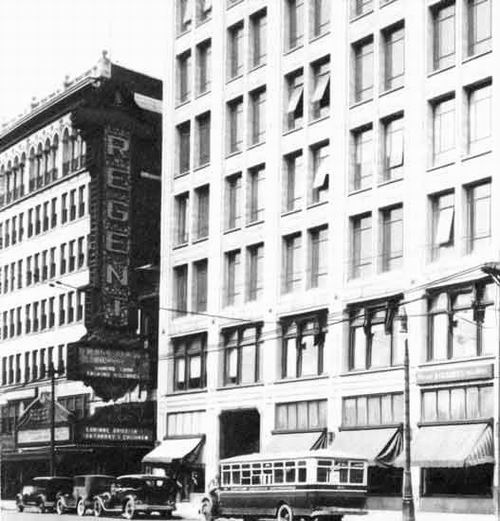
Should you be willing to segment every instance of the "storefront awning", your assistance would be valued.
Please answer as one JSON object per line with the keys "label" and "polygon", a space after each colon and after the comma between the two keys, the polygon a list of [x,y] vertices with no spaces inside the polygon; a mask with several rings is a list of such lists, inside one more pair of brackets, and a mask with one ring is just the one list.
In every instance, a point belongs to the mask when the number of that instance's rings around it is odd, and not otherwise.
{"label": "storefront awning", "polygon": [[265,452],[291,452],[305,450],[314,450],[326,447],[326,431],[315,431],[313,432],[302,432],[278,434],[273,435],[269,443],[265,448]]}
{"label": "storefront awning", "polygon": [[204,440],[204,437],[191,437],[187,438],[173,438],[163,440],[160,445],[144,456],[142,460],[143,463],[155,463],[168,464],[175,460],[194,461],[198,455]]}
{"label": "storefront awning", "polygon": [[385,466],[390,465],[402,450],[402,432],[400,428],[385,428],[383,429],[347,430],[338,432],[335,437],[331,449],[342,453],[351,453],[367,459],[371,465],[376,464]]}
{"label": "storefront awning", "polygon": [[[488,463],[494,463],[493,434],[491,426],[486,423],[478,423],[474,424],[428,426],[420,427],[412,444],[412,465],[424,467],[435,467],[448,468],[478,465]],[[404,466],[404,453],[396,459],[396,466]]]}

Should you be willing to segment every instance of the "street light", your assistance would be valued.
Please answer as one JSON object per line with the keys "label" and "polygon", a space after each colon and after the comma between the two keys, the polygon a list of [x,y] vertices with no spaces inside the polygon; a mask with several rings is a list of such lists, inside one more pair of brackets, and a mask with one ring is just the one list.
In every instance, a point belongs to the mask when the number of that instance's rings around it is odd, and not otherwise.
{"label": "street light", "polygon": [[411,441],[410,422],[410,389],[409,366],[408,329],[408,319],[406,311],[403,306],[399,311],[400,331],[404,336],[404,453],[405,451],[402,496],[402,517],[403,521],[415,521],[414,501],[413,497],[411,471],[411,449],[410,445]]}

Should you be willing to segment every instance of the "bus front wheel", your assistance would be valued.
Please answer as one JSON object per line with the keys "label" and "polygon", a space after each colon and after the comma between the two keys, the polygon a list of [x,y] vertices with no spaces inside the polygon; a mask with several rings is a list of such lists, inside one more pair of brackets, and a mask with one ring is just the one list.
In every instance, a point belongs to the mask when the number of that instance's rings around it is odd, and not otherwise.
{"label": "bus front wheel", "polygon": [[276,519],[278,521],[293,521],[293,514],[292,510],[290,506],[286,504],[282,504],[278,509]]}

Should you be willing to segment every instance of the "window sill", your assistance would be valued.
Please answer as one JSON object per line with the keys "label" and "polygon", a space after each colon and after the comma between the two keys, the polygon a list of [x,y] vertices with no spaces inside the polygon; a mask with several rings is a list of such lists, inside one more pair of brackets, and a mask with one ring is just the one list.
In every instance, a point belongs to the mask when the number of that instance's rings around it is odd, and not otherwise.
{"label": "window sill", "polygon": [[349,106],[349,109],[353,109],[368,103],[373,101],[373,96],[370,97],[362,100],[357,101],[353,103]]}
{"label": "window sill", "polygon": [[315,124],[317,124],[321,122],[329,119],[330,118],[330,114],[327,114],[327,115],[314,119],[309,122],[309,126],[311,126]]}
{"label": "window sill", "polygon": [[488,50],[477,53],[467,57],[462,60],[462,64],[465,64],[481,57],[492,53],[492,49],[488,49]]}
{"label": "window sill", "polygon": [[404,89],[405,87],[404,83],[403,85],[402,85],[385,90],[379,94],[379,98],[389,95],[393,93]]}
{"label": "window sill", "polygon": [[242,73],[237,75],[233,77],[231,77],[226,79],[226,85],[231,84],[229,83],[235,82],[239,79],[243,78],[244,73]]}
{"label": "window sill", "polygon": [[174,245],[172,248],[173,251],[182,249],[188,246],[189,245],[189,241],[186,241],[186,242],[179,244]]}
{"label": "window sill", "polygon": [[341,377],[345,377],[363,375],[368,374],[382,373],[404,369],[404,365],[397,365],[393,366],[381,368],[377,368],[364,370],[354,370],[340,374]]}
{"label": "window sill", "polygon": [[163,395],[166,397],[182,396],[187,395],[199,394],[203,393],[207,393],[207,390],[208,389],[205,388],[201,389],[182,390],[176,391],[171,391]]}
{"label": "window sill", "polygon": [[399,178],[384,180],[386,181],[381,181],[378,185],[379,188],[389,185],[399,182],[403,180],[403,177],[397,177]]}
{"label": "window sill", "polygon": [[248,228],[260,225],[264,223],[264,219],[260,219],[262,220],[254,221],[250,222],[245,225],[246,227],[247,228]]}
{"label": "window sill", "polygon": [[210,166],[210,161],[203,164],[196,166],[193,170],[193,172],[199,171],[204,169]]}
{"label": "window sill", "polygon": [[247,150],[251,150],[259,147],[263,145],[265,145],[266,141],[264,140],[259,142],[258,142],[247,146]]}
{"label": "window sill", "polygon": [[248,73],[251,73],[260,69],[266,66],[267,64],[267,62],[263,62],[255,65],[250,65],[250,67]]}
{"label": "window sill", "polygon": [[285,56],[289,55],[300,49],[304,47],[303,43],[298,45],[292,48],[285,49],[283,53],[284,57]]}
{"label": "window sill", "polygon": [[246,389],[251,388],[262,387],[265,385],[261,382],[254,382],[256,383],[242,384],[230,384],[216,388],[216,391],[222,391],[240,389]]}
{"label": "window sill", "polygon": [[388,5],[392,4],[396,2],[396,0],[387,0],[385,1],[381,1],[380,4],[380,8],[382,8]]}
{"label": "window sill", "polygon": [[465,162],[469,160],[487,155],[491,153],[492,149],[490,147],[490,149],[465,155],[461,159],[462,162]]}
{"label": "window sill", "polygon": [[231,158],[239,155],[242,154],[242,150],[239,150],[231,152],[230,153],[226,155],[226,159],[230,159]]}
{"label": "window sill", "polygon": [[193,245],[201,243],[207,241],[209,239],[208,234],[207,236],[198,238],[193,240],[192,243]]}
{"label": "window sill", "polygon": [[302,208],[299,208],[291,210],[281,213],[281,217],[287,217],[287,216],[295,214],[302,211]]}
{"label": "window sill", "polygon": [[212,20],[212,18],[211,16],[201,21],[196,21],[196,23],[195,27],[198,29],[200,27],[201,27],[206,24]]}
{"label": "window sill", "polygon": [[187,105],[191,102],[191,99],[187,99],[181,102],[177,102],[175,105],[175,108],[176,110],[181,108]]}
{"label": "window sill", "polygon": [[480,362],[489,360],[494,361],[496,358],[496,356],[492,354],[493,355],[482,355],[470,357],[458,358],[450,359],[439,361],[429,361],[421,363],[417,367],[420,369],[432,368],[436,368],[441,367],[445,365],[449,365],[458,364],[466,362]]}
{"label": "window sill", "polygon": [[351,196],[360,194],[372,190],[372,187],[364,187],[366,188],[362,188],[355,190],[350,191],[348,194],[349,198]]}
{"label": "window sill", "polygon": [[190,28],[176,34],[176,39],[180,39],[181,38],[187,34],[191,32],[191,28]]}
{"label": "window sill", "polygon": [[224,235],[233,233],[241,230],[241,227],[233,227],[235,228],[230,228],[223,231],[223,233]]}
{"label": "window sill", "polygon": [[320,201],[312,203],[310,203],[307,207],[308,210],[311,209],[322,206],[326,205],[330,202],[327,200],[325,201]]}
{"label": "window sill", "polygon": [[489,417],[484,418],[466,419],[458,420],[436,421],[431,421],[425,422],[423,421],[417,422],[417,426],[420,427],[433,426],[462,425],[471,424],[488,423],[493,424],[493,418]]}
{"label": "window sill", "polygon": [[312,36],[309,40],[309,42],[310,44],[314,42],[319,40],[327,35],[331,33],[330,29],[329,29],[324,32],[317,35]]}
{"label": "window sill", "polygon": [[456,161],[454,160],[452,161],[444,162],[430,167],[425,171],[430,172],[432,172],[441,169],[451,166],[455,165]]}
{"label": "window sill", "polygon": [[202,92],[197,93],[195,97],[196,100],[203,98],[203,97],[208,95],[211,91],[211,89],[208,89]]}
{"label": "window sill", "polygon": [[291,129],[287,129],[283,132],[283,136],[287,136],[294,133],[299,131],[303,129],[303,127],[302,125]]}
{"label": "window sill", "polygon": [[321,380],[319,379],[325,380],[329,378],[329,375],[325,374],[321,374],[319,375],[311,376],[296,378],[287,378],[279,380],[274,382],[274,385],[279,385],[283,384],[294,383],[312,381]]}
{"label": "window sill", "polygon": [[453,64],[448,66],[428,72],[427,77],[430,78],[434,76],[449,70],[453,69],[455,66],[455,64]]}
{"label": "window sill", "polygon": [[372,9],[365,12],[354,16],[350,18],[349,23],[353,23],[361,19],[366,17],[374,12],[374,10]]}
{"label": "window sill", "polygon": [[180,173],[175,174],[174,177],[174,182],[177,179],[184,177],[190,174],[191,170],[187,170]]}
{"label": "window sill", "polygon": [[242,3],[243,0],[238,0],[234,1],[229,1],[227,6],[226,9],[228,10],[237,5]]}
{"label": "window sill", "polygon": [[[401,427],[402,423],[395,423],[391,424],[371,425],[348,426],[340,426],[338,431],[361,431],[359,430],[367,431],[377,429],[392,429]],[[386,393],[389,394],[395,394],[393,393]]]}

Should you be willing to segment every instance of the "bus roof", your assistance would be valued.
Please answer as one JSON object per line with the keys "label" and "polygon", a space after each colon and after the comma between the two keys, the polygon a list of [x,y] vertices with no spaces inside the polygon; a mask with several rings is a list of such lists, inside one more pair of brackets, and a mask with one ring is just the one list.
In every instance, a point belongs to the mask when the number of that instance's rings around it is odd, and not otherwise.
{"label": "bus roof", "polygon": [[345,459],[361,461],[367,461],[367,459],[353,453],[350,453],[335,451],[328,449],[319,449],[315,450],[308,450],[279,452],[264,452],[254,453],[236,456],[220,460],[220,464],[247,462],[256,462],[280,460],[288,459],[325,458],[329,459],[333,458],[340,459]]}

